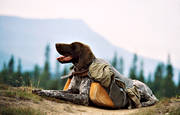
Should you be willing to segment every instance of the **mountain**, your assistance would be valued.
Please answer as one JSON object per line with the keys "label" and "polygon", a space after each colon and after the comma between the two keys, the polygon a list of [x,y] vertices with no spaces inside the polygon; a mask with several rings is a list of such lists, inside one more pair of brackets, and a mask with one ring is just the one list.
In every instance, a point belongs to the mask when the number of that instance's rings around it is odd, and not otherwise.
{"label": "mountain", "polygon": [[[17,17],[9,16],[0,16],[0,57],[1,55],[0,64],[0,69],[2,68],[3,62],[7,63],[9,59],[12,54],[16,57],[16,60],[21,57],[24,70],[32,70],[34,64],[38,64],[43,66],[44,62],[44,58],[45,46],[50,43],[51,53],[51,66],[52,70],[56,70],[55,69],[56,58],[58,55],[55,48],[55,43],[60,42],[70,43],[75,41],[79,41],[89,45],[96,56],[97,57],[103,58],[107,60],[111,59],[114,55],[115,52],[117,52],[118,56],[122,56],[124,60],[125,66],[125,74],[126,76],[132,63],[133,53],[129,52],[122,48],[113,45],[102,36],[91,29],[86,23],[79,19],[29,19]],[[160,61],[140,56],[137,58],[144,61],[144,70],[146,77],[150,72],[152,73],[157,65]],[[180,70],[175,68],[175,75],[174,79],[177,84],[178,78],[178,73]]]}

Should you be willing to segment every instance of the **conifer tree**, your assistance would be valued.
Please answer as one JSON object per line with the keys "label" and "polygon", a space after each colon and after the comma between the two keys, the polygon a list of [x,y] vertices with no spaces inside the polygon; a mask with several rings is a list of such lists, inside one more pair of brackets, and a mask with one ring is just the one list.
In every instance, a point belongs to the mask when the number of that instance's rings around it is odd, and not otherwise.
{"label": "conifer tree", "polygon": [[6,84],[8,84],[8,80],[9,78],[8,74],[8,70],[5,62],[4,61],[2,72],[1,70],[0,76],[0,80],[1,78],[0,82]]}
{"label": "conifer tree", "polygon": [[14,71],[14,56],[12,55],[8,64],[8,70],[9,74],[12,74]]}
{"label": "conifer tree", "polygon": [[144,82],[144,74],[143,65],[143,61],[141,61],[141,66],[139,76],[139,80],[143,82]]}
{"label": "conifer tree", "polygon": [[33,77],[33,86],[35,87],[39,87],[40,75],[40,69],[38,65],[37,64],[34,66]]}
{"label": "conifer tree", "polygon": [[23,77],[23,86],[31,86],[31,78],[30,80],[31,77],[30,72],[24,72]]}
{"label": "conifer tree", "polygon": [[164,87],[163,89],[164,85],[164,81],[163,77],[164,71],[164,64],[163,63],[159,63],[156,68],[154,75],[154,80],[153,84],[152,89],[154,92],[156,96],[160,97],[164,95],[165,91]]}
{"label": "conifer tree", "polygon": [[64,88],[61,86],[62,82],[61,84],[62,81],[60,79],[60,65],[58,61],[56,61],[56,68],[55,75],[55,79],[51,81],[51,83],[49,89],[54,90],[58,90]]}
{"label": "conifer tree", "polygon": [[152,77],[151,73],[149,73],[147,83],[147,84],[152,90]]}
{"label": "conifer tree", "polygon": [[19,73],[23,72],[22,71],[21,59],[18,59],[18,63],[17,72]]}
{"label": "conifer tree", "polygon": [[111,63],[114,68],[118,69],[117,65],[118,61],[117,52],[116,53],[115,51],[114,56]]}
{"label": "conifer tree", "polygon": [[13,77],[14,81],[13,79],[14,83],[15,81],[14,86],[18,87],[21,86],[22,86],[23,79],[22,76],[22,70],[21,59],[18,59],[18,64],[17,71],[15,75]]}
{"label": "conifer tree", "polygon": [[132,65],[130,69],[129,77],[132,79],[137,79],[136,70],[137,72],[137,61],[138,59],[136,54],[134,54],[133,59]]}
{"label": "conifer tree", "polygon": [[177,95],[180,96],[180,73],[179,71],[178,82],[177,91]]}
{"label": "conifer tree", "polygon": [[14,66],[15,64],[14,57],[12,54],[11,57],[8,63],[8,79],[7,84],[14,86],[15,85],[13,77],[14,77]]}
{"label": "conifer tree", "polygon": [[120,62],[119,71],[122,75],[123,74],[124,68],[124,62],[123,57],[120,57],[120,61],[119,64]]}
{"label": "conifer tree", "polygon": [[174,83],[173,80],[173,67],[171,63],[170,56],[169,54],[168,57],[168,62],[166,67],[166,71],[165,82],[164,80],[165,84],[164,87],[166,91],[165,92],[165,97],[170,97],[175,96],[175,92],[176,88]]}
{"label": "conifer tree", "polygon": [[45,54],[45,62],[43,71],[40,77],[40,87],[45,88],[43,89],[48,89],[49,85],[50,77],[50,64],[49,60],[50,56],[50,48],[49,43],[46,47]]}

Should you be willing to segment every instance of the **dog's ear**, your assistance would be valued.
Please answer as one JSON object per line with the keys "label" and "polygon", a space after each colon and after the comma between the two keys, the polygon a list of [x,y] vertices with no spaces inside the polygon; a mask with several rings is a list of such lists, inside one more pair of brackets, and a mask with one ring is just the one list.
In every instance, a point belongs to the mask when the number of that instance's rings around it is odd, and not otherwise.
{"label": "dog's ear", "polygon": [[78,69],[82,69],[80,70],[84,69],[88,69],[89,65],[92,63],[95,58],[95,57],[90,48],[88,47],[90,46],[84,45],[83,45],[80,50],[79,59],[78,66],[77,64]]}

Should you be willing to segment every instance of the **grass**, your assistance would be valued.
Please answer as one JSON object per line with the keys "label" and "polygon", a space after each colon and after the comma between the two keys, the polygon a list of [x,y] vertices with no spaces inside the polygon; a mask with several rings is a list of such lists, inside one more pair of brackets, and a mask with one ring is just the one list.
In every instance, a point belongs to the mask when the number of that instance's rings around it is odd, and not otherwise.
{"label": "grass", "polygon": [[23,100],[32,100],[34,102],[38,103],[38,102],[43,100],[41,97],[36,95],[32,94],[32,88],[28,87],[20,87],[16,88],[10,87],[9,86],[0,84],[0,96],[3,96],[17,98]]}
{"label": "grass", "polygon": [[27,108],[14,107],[2,106],[0,109],[0,115],[44,115],[46,114],[41,112],[41,111],[26,107]]}
{"label": "grass", "polygon": [[141,109],[135,114],[138,115],[166,115],[164,114],[173,115],[180,115],[180,106],[178,103],[178,106],[174,105],[175,106],[170,106],[172,102],[176,102],[179,103],[180,101],[180,99],[174,98],[168,99],[170,98],[164,98],[162,99],[155,105],[151,107],[143,108],[145,109]]}
{"label": "grass", "polygon": [[180,107],[177,108],[177,109],[171,112],[170,111],[170,115],[180,115]]}
{"label": "grass", "polygon": [[8,85],[4,84],[0,84],[0,90],[6,90],[10,87]]}
{"label": "grass", "polygon": [[[13,98],[20,100],[25,100],[34,101],[32,102],[38,103],[43,100],[41,97],[36,95],[32,94],[32,88],[30,87],[11,87],[7,85],[1,84],[0,85],[0,96],[8,97]],[[11,105],[6,105],[0,104],[0,115],[42,115],[46,114],[41,112],[41,111],[28,107],[22,107],[18,106],[18,107]]]}

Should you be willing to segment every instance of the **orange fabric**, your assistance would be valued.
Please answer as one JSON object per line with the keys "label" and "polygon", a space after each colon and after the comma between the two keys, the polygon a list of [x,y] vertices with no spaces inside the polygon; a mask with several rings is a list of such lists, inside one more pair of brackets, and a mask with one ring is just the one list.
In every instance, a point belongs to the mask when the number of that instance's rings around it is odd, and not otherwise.
{"label": "orange fabric", "polygon": [[113,108],[114,106],[114,104],[106,91],[100,84],[101,83],[94,82],[91,84],[90,91],[90,98],[93,103],[99,106],[109,107]]}
{"label": "orange fabric", "polygon": [[71,79],[69,77],[65,85],[63,90],[65,90],[63,91],[67,90],[71,81]]}

